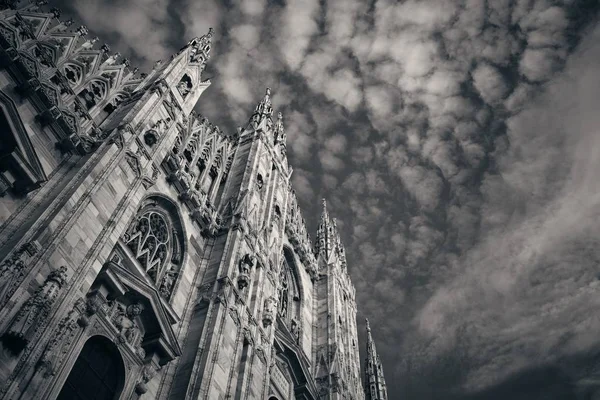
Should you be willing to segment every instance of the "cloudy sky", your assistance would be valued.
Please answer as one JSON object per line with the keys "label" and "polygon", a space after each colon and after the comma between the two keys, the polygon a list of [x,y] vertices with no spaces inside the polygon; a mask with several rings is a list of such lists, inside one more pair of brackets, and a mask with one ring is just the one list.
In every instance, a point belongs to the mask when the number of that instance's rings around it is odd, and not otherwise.
{"label": "cloudy sky", "polygon": [[295,188],[311,230],[315,231],[320,198],[326,197],[331,211],[339,220],[358,297],[360,332],[364,331],[363,317],[369,316],[384,364],[391,399],[574,399],[574,383],[594,372],[600,358],[600,267],[600,148],[600,27],[597,0],[128,0],[65,0],[62,8],[87,25],[93,32],[146,70],[157,59],[166,59],[191,38],[214,26],[216,37],[212,59],[206,73],[214,82],[198,104],[198,110],[227,133],[244,124],[268,85],[273,89],[275,109],[284,113]]}

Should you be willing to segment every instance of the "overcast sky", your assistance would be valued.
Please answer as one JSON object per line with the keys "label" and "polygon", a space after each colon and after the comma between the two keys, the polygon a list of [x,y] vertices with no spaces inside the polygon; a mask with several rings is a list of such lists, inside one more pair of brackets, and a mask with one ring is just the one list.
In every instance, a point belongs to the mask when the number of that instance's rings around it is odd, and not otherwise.
{"label": "overcast sky", "polygon": [[326,198],[346,243],[351,274],[357,289],[360,333],[364,339],[364,316],[369,317],[384,365],[391,399],[572,399],[576,381],[593,373],[600,358],[600,267],[600,25],[597,20],[598,0],[227,0],[63,0],[63,6],[105,41],[146,69],[157,59],[166,59],[193,37],[215,28],[213,57],[205,74],[214,82],[200,100],[198,110],[227,133],[244,124],[269,85],[273,90],[274,109],[284,114],[295,188],[311,231],[315,231],[321,197]]}

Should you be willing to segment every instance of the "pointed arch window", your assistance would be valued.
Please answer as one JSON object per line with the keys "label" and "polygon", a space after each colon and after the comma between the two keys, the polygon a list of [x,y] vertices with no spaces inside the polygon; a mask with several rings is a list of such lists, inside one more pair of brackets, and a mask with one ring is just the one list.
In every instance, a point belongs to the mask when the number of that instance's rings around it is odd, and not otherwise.
{"label": "pointed arch window", "polygon": [[284,249],[284,254],[279,276],[279,280],[280,284],[279,288],[278,311],[279,315],[287,322],[291,324],[294,320],[298,324],[300,313],[300,293],[297,278],[294,271],[295,265],[293,255],[288,248]]}
{"label": "pointed arch window", "polygon": [[136,261],[163,297],[169,301],[180,272],[183,259],[182,234],[181,229],[176,227],[167,210],[157,207],[157,203],[150,203],[148,207],[143,207],[133,220],[123,236],[124,244],[128,247]]}

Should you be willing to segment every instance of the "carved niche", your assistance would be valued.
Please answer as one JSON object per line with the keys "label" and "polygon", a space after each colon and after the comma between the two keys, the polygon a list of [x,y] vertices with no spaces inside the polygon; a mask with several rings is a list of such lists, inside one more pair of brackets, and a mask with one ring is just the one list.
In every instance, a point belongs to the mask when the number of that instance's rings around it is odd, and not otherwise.
{"label": "carved niche", "polygon": [[249,254],[245,254],[239,261],[239,272],[237,280],[239,289],[242,290],[248,286],[250,282],[250,275],[255,262],[255,257]]}
{"label": "carved niche", "polygon": [[264,300],[264,304],[262,318],[263,325],[265,328],[271,325],[275,319],[276,312],[276,308],[277,300],[272,296]]}
{"label": "carved niche", "polygon": [[177,85],[177,90],[184,100],[191,91],[193,86],[192,81],[189,75],[185,74],[181,79]]}
{"label": "carved niche", "polygon": [[2,337],[2,342],[9,350],[15,354],[20,353],[25,347],[36,335],[48,317],[55,301],[60,291],[67,281],[67,268],[63,266],[49,274],[44,283],[23,305]]}

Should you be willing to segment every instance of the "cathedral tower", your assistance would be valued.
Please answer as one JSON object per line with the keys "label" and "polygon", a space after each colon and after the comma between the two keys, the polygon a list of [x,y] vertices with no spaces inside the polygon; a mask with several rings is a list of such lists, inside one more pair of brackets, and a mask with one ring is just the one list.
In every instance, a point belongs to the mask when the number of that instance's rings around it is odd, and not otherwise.
{"label": "cathedral tower", "polygon": [[381,360],[376,350],[375,344],[372,337],[370,325],[368,319],[366,320],[367,334],[367,354],[365,362],[365,390],[366,400],[388,400],[387,391]]}
{"label": "cathedral tower", "polygon": [[242,129],[229,135],[192,110],[211,83],[201,77],[211,52],[213,30],[193,39],[167,62],[157,62],[149,74],[140,74],[128,60],[88,35],[87,27],[72,28],[73,21],[61,21],[59,9],[41,10],[40,3],[0,9],[0,399],[86,399],[93,395],[102,399],[363,399],[356,329],[355,291],[347,271],[344,249],[335,222],[324,208],[314,248],[291,183],[292,169],[287,163],[284,115],[273,110],[272,93],[268,88]]}
{"label": "cathedral tower", "polygon": [[316,239],[315,253],[318,261],[319,279],[316,285],[317,299],[316,311],[318,318],[316,326],[316,377],[321,389],[320,393],[324,393],[332,399],[342,399],[347,398],[358,399],[362,398],[362,390],[360,378],[360,362],[358,354],[358,342],[356,322],[356,309],[355,290],[349,276],[346,263],[345,250],[338,231],[336,220],[330,217],[325,200],[323,200],[322,211]]}

